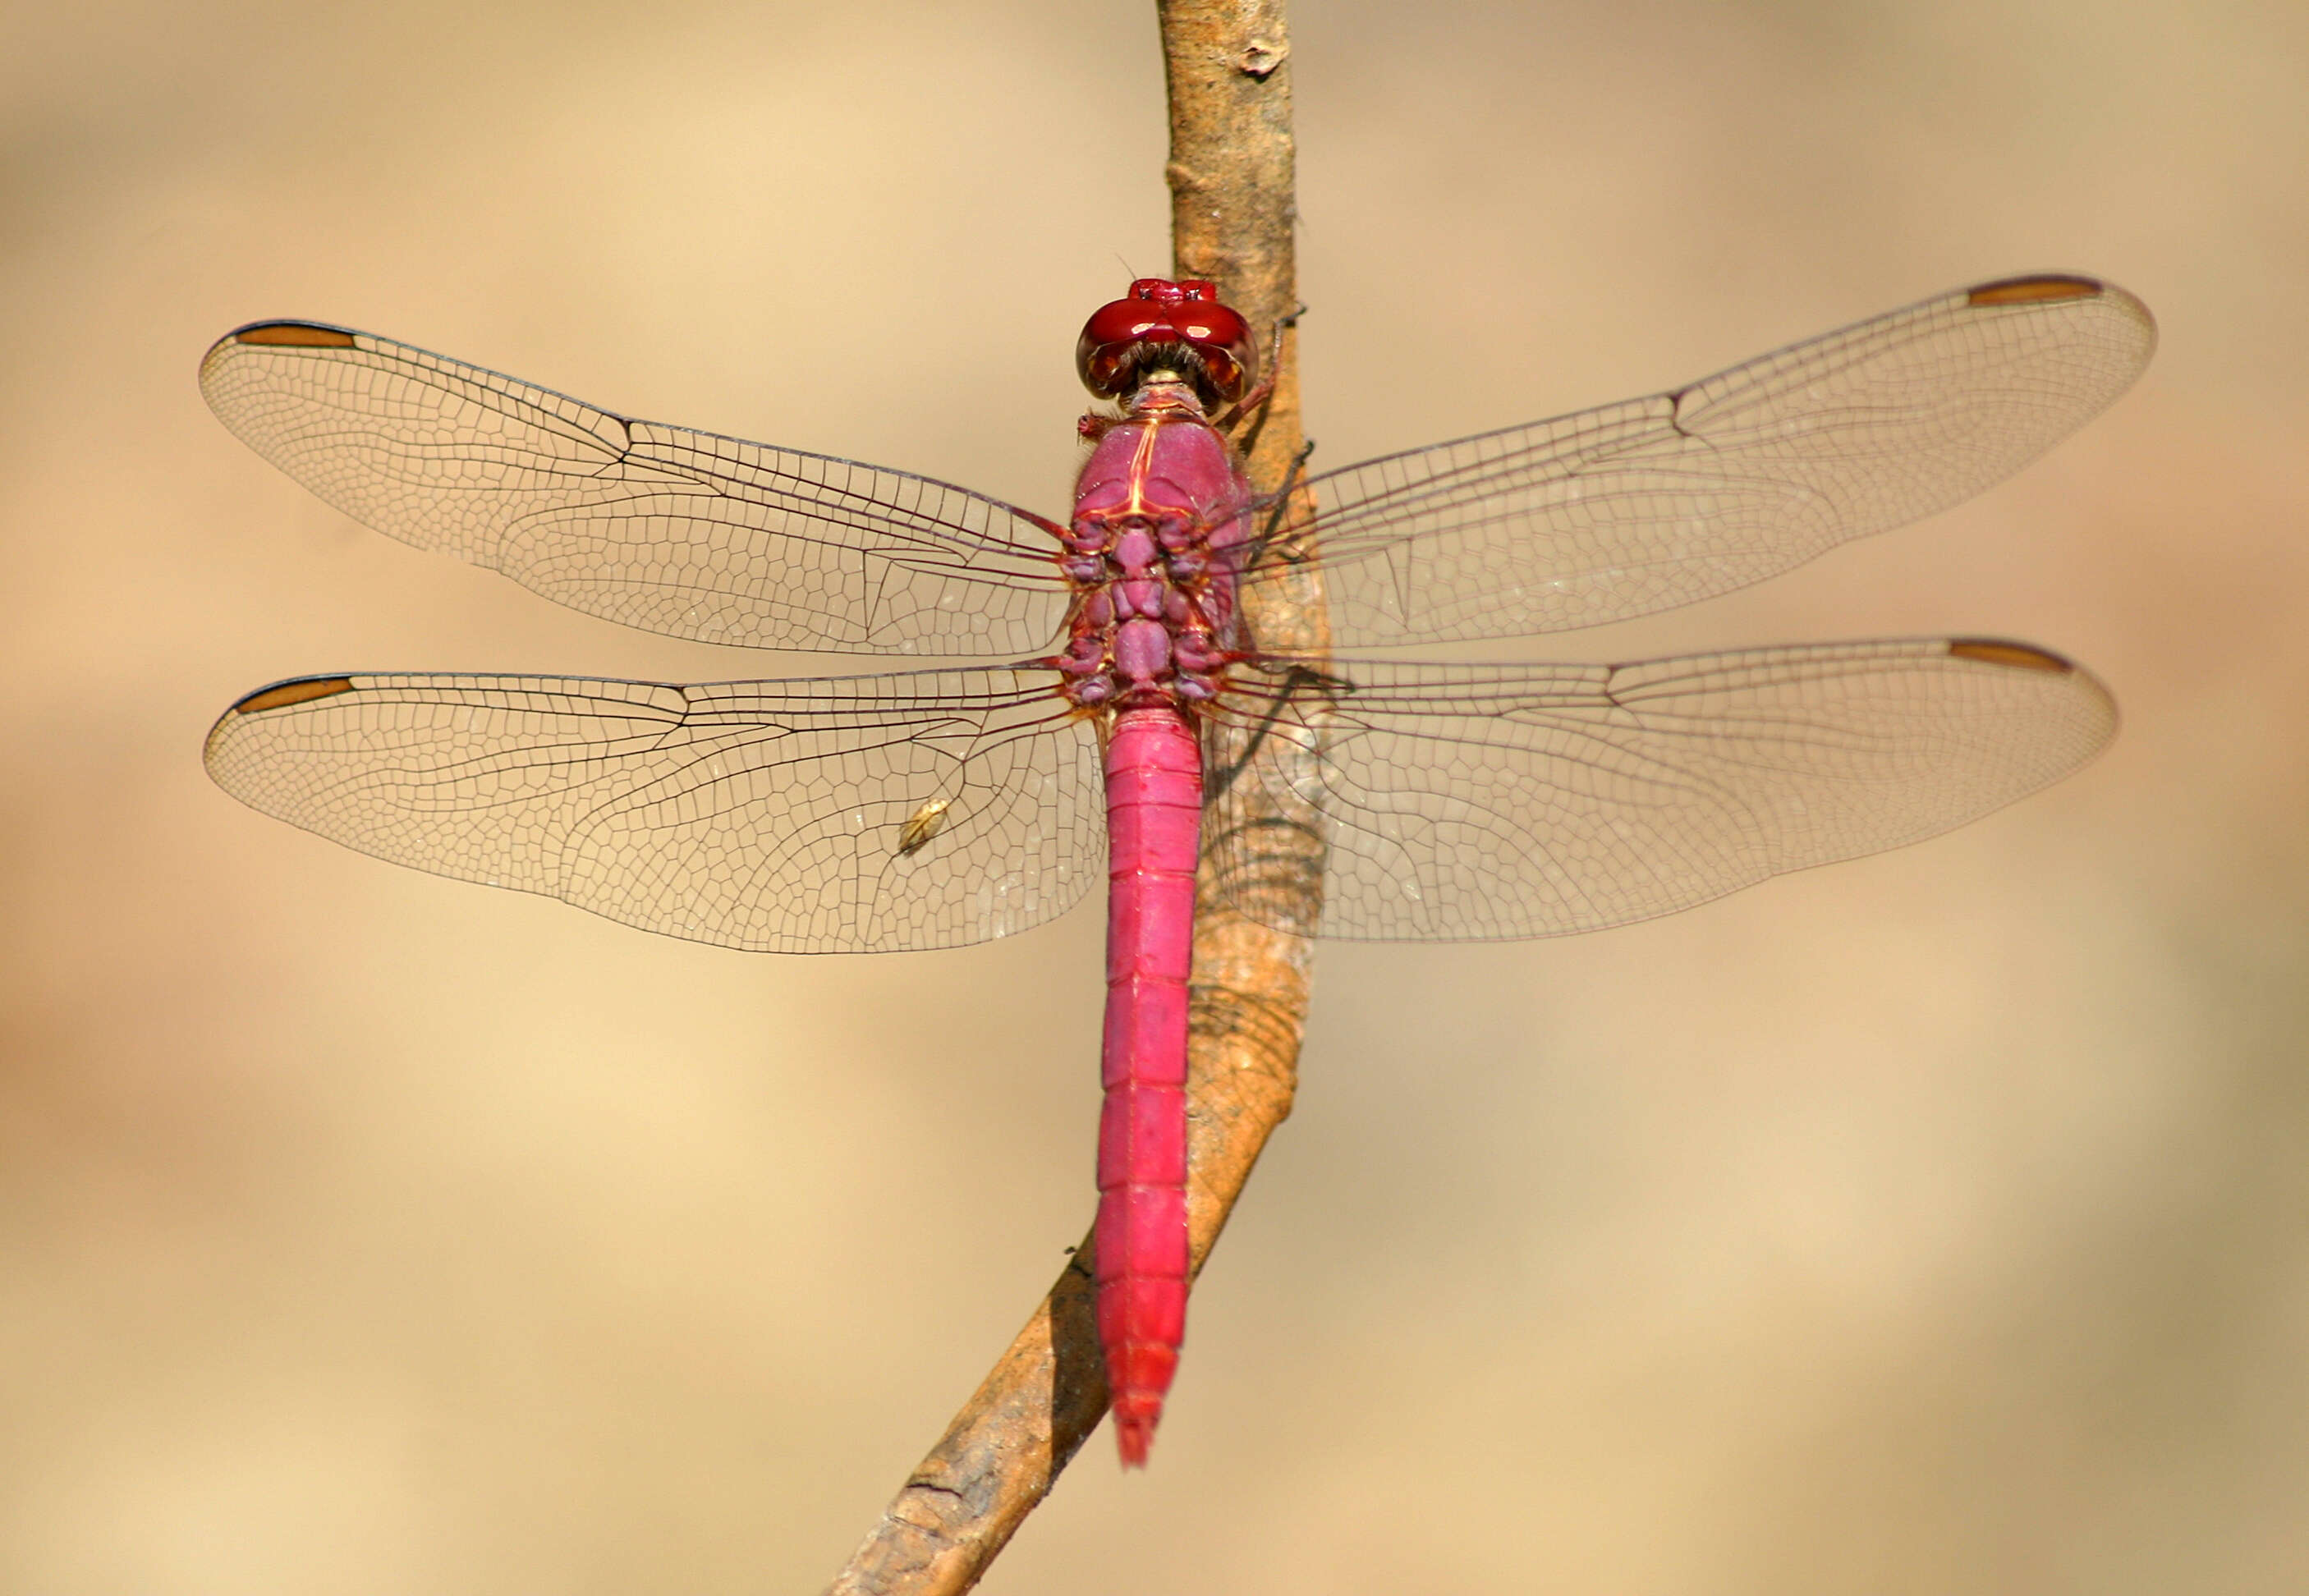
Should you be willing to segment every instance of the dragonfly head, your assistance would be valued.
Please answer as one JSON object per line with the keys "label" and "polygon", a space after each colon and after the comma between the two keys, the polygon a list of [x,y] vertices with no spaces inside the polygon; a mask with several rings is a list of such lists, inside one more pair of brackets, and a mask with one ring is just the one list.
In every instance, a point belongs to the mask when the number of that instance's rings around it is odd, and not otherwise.
{"label": "dragonfly head", "polygon": [[1215,284],[1200,280],[1139,279],[1132,284],[1129,296],[1102,306],[1087,320],[1077,345],[1077,369],[1085,385],[1100,397],[1122,399],[1136,389],[1147,373],[1161,370],[1175,371],[1193,384],[1207,406],[1238,401],[1253,378],[1257,357],[1255,341],[1243,317],[1219,302]]}

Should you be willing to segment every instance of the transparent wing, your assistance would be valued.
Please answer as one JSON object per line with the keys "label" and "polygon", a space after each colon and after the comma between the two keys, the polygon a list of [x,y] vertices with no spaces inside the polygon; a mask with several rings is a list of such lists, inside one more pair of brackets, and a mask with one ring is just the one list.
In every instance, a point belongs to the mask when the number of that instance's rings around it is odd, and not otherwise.
{"label": "transparent wing", "polygon": [[1777,351],[1673,392],[1381,458],[1313,478],[1317,512],[1305,529],[1322,564],[1336,646],[1396,645],[1531,634],[1623,620],[1726,592],[1798,565],[1831,548],[1953,505],[2015,471],[2114,401],[2144,368],[2156,342],[2153,319],[2132,295],[2088,278],[2041,276],[1975,286]]}
{"label": "transparent wing", "polygon": [[[1205,728],[1213,813],[1206,834],[1222,891],[1250,917],[1300,934],[1374,939],[1501,940],[1584,931],[1673,912],[1781,873],[1907,844],[1952,828],[2063,777],[2106,745],[2116,725],[2113,701],[2090,674],[2033,646],[1985,640],[1920,640],[1777,647],[1621,665],[1459,665],[1383,662],[1244,672]],[[1320,925],[1307,923],[1301,889],[1313,868],[1321,870]],[[1294,853],[1276,836],[1326,841]]]}
{"label": "transparent wing", "polygon": [[368,853],[438,874],[558,897],[625,924],[731,948],[787,952],[893,951],[964,945],[1023,930],[1066,910],[1100,875],[1104,854],[1100,758],[1094,729],[1056,698],[1043,673],[938,671],[820,680],[736,682],[688,686],[515,676],[349,675],[284,682],[243,698],[212,729],[205,763],[221,787],[254,807]]}
{"label": "transparent wing", "polygon": [[327,502],[370,527],[418,547],[454,554],[582,611],[664,634],[749,646],[947,655],[1024,655],[1049,645],[1062,622],[1067,591],[1054,564],[1056,529],[1040,518],[957,487],[888,470],[620,417],[544,389],[369,334],[301,322],[243,327],[210,349],[200,373],[207,401],[235,435]]}

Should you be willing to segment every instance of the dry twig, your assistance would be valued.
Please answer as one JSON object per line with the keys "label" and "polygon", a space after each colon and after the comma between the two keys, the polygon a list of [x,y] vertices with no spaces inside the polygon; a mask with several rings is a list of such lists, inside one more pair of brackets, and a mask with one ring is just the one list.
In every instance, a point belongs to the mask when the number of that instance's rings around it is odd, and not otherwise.
{"label": "dry twig", "polygon": [[[829,1596],[947,1596],[971,1588],[1106,1412],[1107,1396],[1093,1316],[1087,1238],[1042,1305],[916,1470],[829,1589]],[[1293,142],[1292,139],[1285,0],[1158,0],[1168,78],[1175,275],[1210,279],[1263,335],[1295,309]],[[1289,1113],[1309,990],[1310,947],[1302,941],[1235,917],[1205,893],[1198,903],[1193,967],[1189,1201],[1193,1265],[1199,1272],[1271,1130]],[[1302,441],[1293,332],[1269,353],[1278,379],[1250,458],[1252,482],[1264,493],[1277,490]],[[1326,643],[1319,593],[1311,574],[1283,602],[1250,612],[1256,635],[1269,648],[1319,654]],[[1276,828],[1263,833],[1278,869],[1312,891],[1319,877],[1319,839]]]}

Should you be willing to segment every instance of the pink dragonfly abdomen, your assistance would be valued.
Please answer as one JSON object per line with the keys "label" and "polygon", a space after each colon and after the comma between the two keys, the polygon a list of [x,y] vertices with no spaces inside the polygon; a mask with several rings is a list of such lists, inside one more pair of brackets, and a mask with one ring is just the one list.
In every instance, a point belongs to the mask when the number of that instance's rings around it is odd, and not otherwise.
{"label": "pink dragonfly abdomen", "polygon": [[1202,789],[1198,740],[1189,720],[1173,708],[1155,706],[1124,710],[1115,720],[1106,751],[1111,854],[1107,994],[1103,1041],[1103,1103],[1098,1152],[1099,1209],[1094,1243],[1097,1318],[1120,1453],[1125,1464],[1143,1465],[1183,1341],[1189,1248],[1185,1197],[1188,1005]]}

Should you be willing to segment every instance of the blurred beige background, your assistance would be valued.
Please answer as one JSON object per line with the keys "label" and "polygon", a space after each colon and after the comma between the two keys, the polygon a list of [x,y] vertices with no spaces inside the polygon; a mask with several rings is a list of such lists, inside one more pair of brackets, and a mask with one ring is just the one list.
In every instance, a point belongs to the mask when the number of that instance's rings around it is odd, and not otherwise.
{"label": "blurred beige background", "polygon": [[[635,412],[906,467],[1055,508],[1075,459],[1070,341],[1087,309],[1167,261],[1160,72],[1146,4],[294,4],[12,6],[0,69],[0,527],[8,552],[0,1092],[0,1590],[36,1596],[810,1592],[831,1573],[1044,1287],[1090,1213],[1099,915],[966,953],[819,961],[747,956],[649,937],[550,903],[396,871],[238,808],[200,773],[201,733],[234,695],[281,675],[349,667],[552,669],[696,679],[820,668],[634,635],[355,528],[259,462],[206,415],[193,379],[204,344],[246,319],[304,315],[373,328]],[[2144,384],[2075,442],[1984,500],[1710,607],[1528,650],[1564,657],[1945,629],[2033,638],[2104,673],[2128,716],[2114,752],[2063,787],[1933,845],[1770,884],[1674,920],[1552,945],[1327,949],[1301,1097],[1198,1295],[1187,1363],[1149,1474],[1120,1478],[1103,1431],[986,1585],[1000,1592],[2285,1592],[2309,1589],[2309,13],[2296,4],[1308,4],[1296,19],[1308,424],[1330,463],[1639,393],[1969,280],[2042,267],[2102,272],[2149,299],[2166,342]]]}

